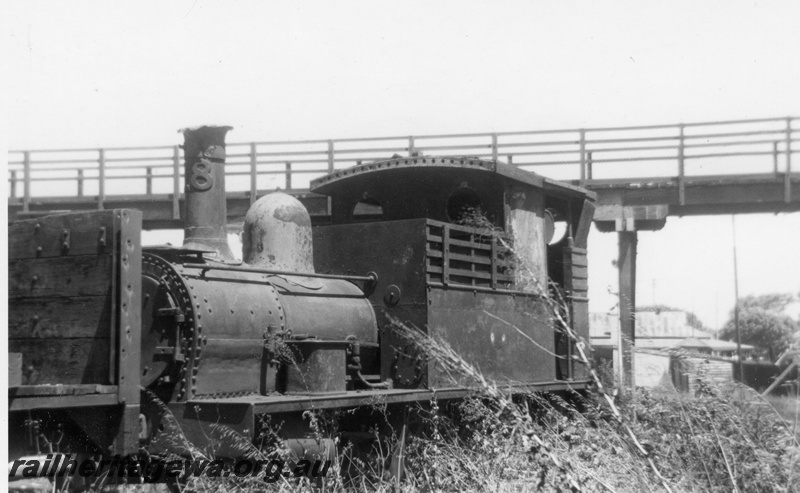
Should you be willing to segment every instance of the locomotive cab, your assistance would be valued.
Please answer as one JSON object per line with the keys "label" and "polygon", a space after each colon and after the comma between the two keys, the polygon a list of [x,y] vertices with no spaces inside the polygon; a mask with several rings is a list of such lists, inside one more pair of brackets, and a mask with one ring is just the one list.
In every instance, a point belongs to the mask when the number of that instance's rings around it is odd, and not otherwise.
{"label": "locomotive cab", "polygon": [[[503,383],[540,386],[557,381],[585,378],[571,364],[571,347],[565,335],[554,333],[543,299],[552,288],[563,291],[574,332],[588,340],[586,243],[594,207],[595,194],[500,162],[461,157],[417,157],[372,162],[334,173],[312,182],[311,191],[331,197],[331,221],[314,229],[315,261],[318,272],[376,271],[380,282],[370,299],[376,311],[381,329],[381,375],[400,387],[445,387],[461,384],[416,353],[397,329],[397,321],[423,329],[444,339],[466,359],[476,363],[487,377]],[[537,341],[539,348],[531,345],[527,338]]]}

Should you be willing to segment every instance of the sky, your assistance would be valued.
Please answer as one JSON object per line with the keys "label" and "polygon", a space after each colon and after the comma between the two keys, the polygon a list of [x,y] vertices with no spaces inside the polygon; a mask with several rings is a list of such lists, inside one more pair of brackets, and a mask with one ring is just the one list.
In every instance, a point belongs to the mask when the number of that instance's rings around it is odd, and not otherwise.
{"label": "sky", "polygon": [[[177,129],[200,124],[233,125],[228,141],[271,140],[481,132],[655,124],[789,116],[800,116],[799,2],[793,1],[550,2],[530,1],[384,2],[380,1],[294,2],[221,2],[192,0],[167,2],[16,2],[6,5],[7,61],[5,129],[9,149],[29,149],[172,145],[180,142]],[[734,302],[731,216],[670,218],[662,232],[640,233],[637,295],[640,304],[663,303],[695,311],[709,327],[723,325]],[[736,216],[741,295],[800,291],[800,213]],[[592,311],[607,311],[614,306],[616,235],[590,233],[590,295]],[[144,238],[158,243],[165,235],[149,233]]]}

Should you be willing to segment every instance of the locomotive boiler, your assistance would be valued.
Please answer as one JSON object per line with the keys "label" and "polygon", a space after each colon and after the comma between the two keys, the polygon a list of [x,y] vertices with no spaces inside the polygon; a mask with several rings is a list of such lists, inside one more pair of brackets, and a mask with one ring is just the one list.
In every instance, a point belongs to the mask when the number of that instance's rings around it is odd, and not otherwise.
{"label": "locomotive boiler", "polygon": [[253,204],[245,217],[243,229],[244,261],[235,259],[228,245],[224,189],[224,136],[228,128],[203,127],[185,132],[187,222],[183,247],[145,248],[142,261],[142,336],[141,371],[142,385],[154,391],[165,402],[248,395],[327,393],[386,385],[367,381],[360,367],[361,358],[374,359],[378,347],[377,326],[374,311],[361,290],[373,288],[376,276],[317,275],[313,263],[311,222],[308,212],[297,199],[282,193],[268,194]]}
{"label": "locomotive boiler", "polygon": [[594,209],[594,193],[501,163],[462,156],[398,156],[337,171],[312,182],[311,193],[329,197],[329,215],[311,217],[301,201],[285,193],[268,193],[253,203],[242,222],[243,259],[236,259],[227,242],[228,215],[225,198],[225,135],[231,127],[201,127],[184,131],[185,186],[183,245],[141,246],[141,213],[130,209],[52,215],[9,225],[10,457],[53,450],[84,453],[185,452],[187,445],[176,445],[171,427],[177,426],[184,441],[202,449],[213,443],[215,453],[233,458],[238,453],[231,432],[255,442],[270,423],[282,422],[279,433],[289,446],[307,452],[315,446],[304,440],[309,429],[301,414],[307,410],[348,409],[337,429],[343,434],[362,432],[376,403],[395,409],[432,398],[457,399],[470,394],[468,379],[448,373],[416,349],[396,326],[401,323],[440,337],[484,372],[486,378],[523,391],[579,389],[589,384],[584,371],[572,364],[572,342],[554,328],[545,300],[551,284],[565,293],[572,330],[588,339],[586,242]]}

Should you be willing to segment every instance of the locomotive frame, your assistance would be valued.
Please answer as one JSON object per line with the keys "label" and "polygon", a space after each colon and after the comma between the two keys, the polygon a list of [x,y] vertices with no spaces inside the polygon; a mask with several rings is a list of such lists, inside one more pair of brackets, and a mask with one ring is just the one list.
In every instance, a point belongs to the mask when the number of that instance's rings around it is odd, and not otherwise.
{"label": "locomotive frame", "polygon": [[[330,196],[330,217],[311,219],[295,199],[277,195],[255,202],[252,222],[245,222],[245,262],[236,260],[227,245],[224,177],[225,134],[231,127],[202,127],[184,131],[186,168],[185,245],[181,246],[141,247],[141,212],[125,209],[46,216],[9,224],[10,457],[51,451],[54,444],[85,454],[133,454],[143,446],[153,452],[175,452],[158,436],[165,407],[174,415],[189,442],[218,441],[217,454],[235,457],[235,447],[226,444],[222,427],[255,441],[265,415],[284,419],[286,439],[302,438],[307,429],[299,415],[308,410],[365,408],[373,405],[404,406],[414,402],[463,398],[472,392],[468,385],[453,384],[433,362],[414,352],[393,326],[396,319],[439,336],[484,370],[487,377],[519,391],[551,391],[586,388],[589,377],[573,364],[572,343],[555,332],[540,302],[549,277],[566,292],[574,332],[588,340],[588,314],[586,246],[596,195],[583,189],[526,172],[504,163],[460,156],[392,158],[338,171],[312,182],[311,192]],[[492,320],[491,312],[501,315],[547,350],[539,355],[524,349],[521,336]],[[462,212],[478,209],[493,231],[458,223]],[[564,238],[547,245],[555,220],[564,224]],[[521,257],[529,272],[524,276],[513,267]],[[280,357],[278,347],[291,350],[289,360]]]}

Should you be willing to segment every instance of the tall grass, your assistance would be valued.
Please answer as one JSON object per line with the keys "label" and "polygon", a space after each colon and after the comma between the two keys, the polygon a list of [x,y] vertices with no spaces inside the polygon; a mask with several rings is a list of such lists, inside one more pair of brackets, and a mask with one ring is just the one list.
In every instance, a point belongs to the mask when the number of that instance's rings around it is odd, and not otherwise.
{"label": "tall grass", "polygon": [[[696,395],[683,394],[668,386],[650,390],[638,388],[635,402],[623,394],[617,399],[620,415],[637,417],[623,424],[600,394],[510,394],[507,389],[490,381],[445,342],[400,323],[398,327],[433,360],[461,378],[467,376],[476,393],[459,403],[433,400],[416,407],[410,419],[417,423],[405,441],[402,481],[397,482],[397,464],[391,465],[401,436],[399,430],[389,439],[376,436],[371,450],[357,450],[351,446],[341,448],[336,464],[323,483],[315,484],[308,480],[283,479],[276,484],[266,484],[259,478],[193,478],[180,487],[185,491],[386,491],[612,491],[625,492],[658,491],[717,492],[800,492],[800,445],[792,429],[798,423],[782,418],[770,404],[745,386],[713,384],[702,379]],[[308,414],[313,435],[335,436],[335,429],[318,425],[326,417]],[[286,453],[278,449],[256,451],[242,444],[261,459]]]}
{"label": "tall grass", "polygon": [[[723,386],[701,380],[700,391],[693,396],[678,393],[672,386],[652,390],[638,389],[636,402],[621,396],[622,415],[636,415],[636,419],[622,424],[599,394],[572,394],[567,401],[556,395],[534,394],[514,398],[481,376],[478,371],[459,358],[445,342],[414,331],[412,336],[436,361],[468,374],[480,392],[460,405],[456,412],[430,420],[430,432],[413,438],[409,449],[408,487],[415,490],[497,490],[664,491],[733,491],[752,492],[795,491],[800,487],[800,447],[793,431],[796,423],[786,421],[751,389],[734,384]],[[639,444],[647,453],[640,453]]]}

